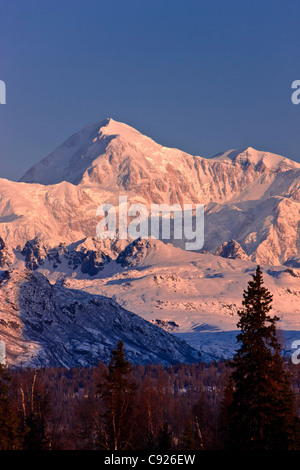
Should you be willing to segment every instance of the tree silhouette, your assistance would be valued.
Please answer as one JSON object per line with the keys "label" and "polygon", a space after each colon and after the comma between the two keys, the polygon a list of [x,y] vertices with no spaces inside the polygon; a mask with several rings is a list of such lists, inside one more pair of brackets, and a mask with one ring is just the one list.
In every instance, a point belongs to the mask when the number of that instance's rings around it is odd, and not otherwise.
{"label": "tree silhouette", "polygon": [[104,402],[105,410],[103,417],[103,425],[100,437],[100,445],[108,450],[125,450],[131,447],[132,415],[132,411],[134,402],[135,384],[129,380],[127,376],[131,371],[132,366],[125,358],[122,341],[119,341],[118,345],[113,351],[108,369],[104,373],[103,379],[98,386],[98,390]]}
{"label": "tree silhouette", "polygon": [[159,431],[158,436],[158,442],[157,451],[161,452],[165,452],[171,450],[172,446],[172,434],[169,428],[168,422],[164,422]]}
{"label": "tree silhouette", "polygon": [[228,408],[228,424],[227,447],[248,450],[289,449],[292,441],[294,417],[294,398],[291,390],[289,374],[285,370],[281,354],[281,347],[277,335],[276,324],[280,318],[268,314],[272,307],[272,295],[264,286],[260,266],[258,266],[254,275],[243,295],[243,309],[238,312],[240,318],[237,325],[240,330],[237,340],[241,345],[230,364],[233,369],[231,377],[233,388],[233,399]]}
{"label": "tree silhouette", "polygon": [[186,451],[190,450],[194,450],[196,449],[196,445],[194,433],[193,425],[191,421],[189,420],[186,424],[183,435],[182,434],[181,445],[181,449]]}

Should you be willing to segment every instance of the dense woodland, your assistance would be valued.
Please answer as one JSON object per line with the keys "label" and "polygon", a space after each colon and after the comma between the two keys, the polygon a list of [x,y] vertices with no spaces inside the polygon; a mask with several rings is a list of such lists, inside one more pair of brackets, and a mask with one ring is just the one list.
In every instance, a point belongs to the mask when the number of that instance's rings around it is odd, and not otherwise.
{"label": "dense woodland", "polygon": [[[159,450],[192,449],[199,450],[224,448],[224,430],[226,426],[224,419],[224,393],[231,371],[224,362],[207,364],[202,363],[191,365],[182,364],[170,367],[154,366],[134,366],[128,379],[136,384],[133,401],[123,423],[121,432],[126,438],[120,441],[120,449],[155,449]],[[91,368],[61,369],[52,368],[35,370],[30,369],[10,371],[9,396],[15,427],[8,439],[1,438],[3,448],[26,449],[58,449],[62,450],[99,449],[104,450],[109,449],[104,436],[106,406],[98,388],[106,367],[102,362],[98,367]],[[300,367],[292,364],[286,364],[292,373],[292,385],[296,398],[296,413],[300,417]]]}
{"label": "dense woodland", "polygon": [[271,309],[272,296],[263,285],[262,275],[259,266],[244,295],[243,308],[240,313],[238,341],[241,347],[230,362],[181,364],[165,367],[158,365],[134,366],[127,361],[121,340],[114,348],[109,364],[99,363],[97,367],[83,368],[7,369],[0,365],[0,449],[45,450],[134,450],[169,451],[173,450],[272,449],[285,450],[300,449],[300,366],[283,359],[276,329],[277,318],[268,314]]}
{"label": "dense woodland", "polygon": [[[154,366],[133,366],[131,372],[126,376],[129,382],[135,384],[126,413],[126,420],[118,424],[122,427],[121,432],[125,437],[120,439],[119,449],[148,449],[162,447],[166,450],[170,449],[192,447],[196,449],[207,448],[219,448],[222,444],[219,425],[221,405],[229,371],[224,363],[212,363],[208,365],[199,363],[192,365],[182,364],[170,367]],[[9,397],[19,425],[21,442],[15,444],[24,448],[79,449],[108,449],[105,436],[107,406],[99,388],[107,366],[101,363],[96,367],[91,368],[61,369],[51,368],[35,370],[29,369],[25,370],[19,369],[10,371]]]}

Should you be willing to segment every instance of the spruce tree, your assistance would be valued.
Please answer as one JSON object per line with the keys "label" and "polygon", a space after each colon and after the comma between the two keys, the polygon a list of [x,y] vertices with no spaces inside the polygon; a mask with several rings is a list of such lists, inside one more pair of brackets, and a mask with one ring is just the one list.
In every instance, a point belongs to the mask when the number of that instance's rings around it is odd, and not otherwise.
{"label": "spruce tree", "polygon": [[285,450],[291,448],[293,436],[294,412],[294,398],[291,388],[289,375],[285,369],[281,353],[281,346],[277,335],[276,324],[280,318],[269,315],[272,305],[272,294],[263,286],[263,278],[260,266],[258,266],[254,275],[243,295],[243,308],[238,312],[239,320],[237,327],[241,330],[236,339],[240,346],[229,365],[233,368],[231,379],[233,386],[233,392],[232,401],[227,410],[228,426],[227,447],[245,450],[263,450],[280,449]]}
{"label": "spruce tree", "polygon": [[193,427],[192,421],[188,421],[186,424],[184,432],[182,436],[180,449],[187,451],[190,450],[194,450],[196,449],[196,445]]}
{"label": "spruce tree", "polygon": [[130,362],[126,360],[122,341],[119,341],[117,346],[112,353],[110,362],[107,371],[105,371],[103,379],[98,385],[98,390],[103,400],[105,409],[103,416],[103,428],[100,436],[100,447],[110,450],[125,450],[132,447],[131,441],[132,425],[132,415],[134,403],[134,396],[136,387],[134,383],[128,379],[128,375],[131,371],[132,367]]}
{"label": "spruce tree", "polygon": [[158,436],[158,442],[157,451],[160,452],[166,452],[172,449],[172,434],[169,428],[168,422],[164,422],[159,431]]}

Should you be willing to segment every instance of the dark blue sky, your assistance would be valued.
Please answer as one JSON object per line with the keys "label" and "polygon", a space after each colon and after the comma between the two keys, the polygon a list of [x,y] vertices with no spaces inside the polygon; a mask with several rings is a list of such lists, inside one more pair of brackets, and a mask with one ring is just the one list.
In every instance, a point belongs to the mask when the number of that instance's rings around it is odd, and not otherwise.
{"label": "dark blue sky", "polygon": [[131,125],[165,146],[176,147],[193,154],[209,157],[228,149],[249,146],[285,155],[300,162],[300,107],[291,103],[291,83],[300,78],[300,1],[185,0],[0,0],[0,42],[1,46],[0,79],[7,83],[7,105],[0,105],[0,177],[18,180],[30,166],[44,157],[69,136],[88,123],[111,117]]}

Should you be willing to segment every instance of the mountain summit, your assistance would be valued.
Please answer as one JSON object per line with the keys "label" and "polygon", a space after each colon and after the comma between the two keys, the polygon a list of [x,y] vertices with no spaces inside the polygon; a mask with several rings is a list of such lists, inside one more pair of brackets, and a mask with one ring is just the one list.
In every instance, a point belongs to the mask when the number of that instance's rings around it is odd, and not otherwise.
{"label": "mountain summit", "polygon": [[[20,181],[28,183],[37,183],[45,185],[54,185],[64,181],[83,187],[95,187],[110,191],[128,191],[142,197],[146,202],[159,203],[201,203],[249,200],[249,190],[253,199],[261,198],[272,185],[272,195],[280,195],[283,189],[287,192],[294,179],[294,175],[283,180],[282,174],[290,171],[300,171],[300,164],[281,156],[256,150],[250,147],[243,150],[232,150],[218,155],[210,159],[191,155],[180,150],[162,146],[128,125],[109,119],[85,126],[82,130],[74,134],[48,156],[29,169]],[[280,180],[280,189],[277,193],[276,179]]]}

